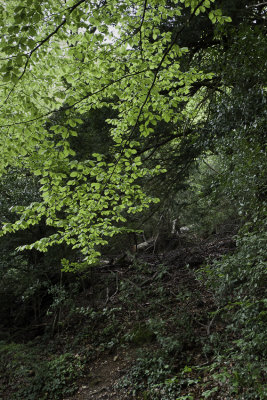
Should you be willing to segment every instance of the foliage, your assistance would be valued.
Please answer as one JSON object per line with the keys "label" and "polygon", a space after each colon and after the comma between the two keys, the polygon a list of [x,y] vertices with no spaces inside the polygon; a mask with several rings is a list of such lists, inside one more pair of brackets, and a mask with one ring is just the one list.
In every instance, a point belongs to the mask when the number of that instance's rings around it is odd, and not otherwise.
{"label": "foliage", "polygon": [[[25,168],[39,179],[41,200],[15,210],[21,217],[15,224],[5,224],[3,233],[25,229],[44,220],[47,226],[55,228],[55,232],[21,248],[34,248],[45,252],[50,245],[65,243],[82,252],[85,262],[94,263],[99,255],[99,246],[106,244],[108,238],[128,229],[122,225],[126,220],[125,214],[133,214],[141,211],[157,199],[145,193],[138,182],[141,178],[161,174],[166,170],[158,163],[152,169],[143,165],[137,149],[153,131],[159,120],[176,125],[190,116],[189,108],[184,114],[176,112],[195,92],[194,87],[213,80],[213,72],[203,70],[192,63],[185,70],[182,66],[189,49],[178,42],[188,24],[204,15],[207,20],[219,25],[231,20],[209,1],[179,1],[170,6],[167,1],[159,2],[147,1],[143,4],[113,0],[107,4],[81,0],[75,3],[71,0],[66,2],[64,15],[60,4],[52,2],[18,2],[14,0],[1,6],[1,15],[6,23],[1,27],[2,85],[2,102],[3,114],[1,143],[3,147],[1,167],[4,173],[8,165]],[[84,122],[80,116],[94,109],[101,110],[108,106],[117,116],[107,120],[111,126],[110,133],[113,142],[107,159],[105,154],[90,152],[86,159],[79,160],[71,146],[71,138],[77,136],[77,127]],[[57,124],[51,125],[48,120],[60,110],[62,117]],[[63,266],[67,271],[72,267],[65,259]],[[172,21],[177,21],[177,27],[166,28]],[[199,92],[196,101],[205,96]]]}
{"label": "foliage", "polygon": [[[221,182],[221,176],[223,169],[222,163],[218,156],[214,155],[204,155],[191,170],[189,176],[186,181],[187,187],[176,195],[177,213],[179,216],[180,225],[191,227],[191,231],[202,237],[206,237],[215,234],[227,234],[232,235],[238,232],[240,224],[240,218],[238,215],[238,206],[227,195],[224,191]],[[180,212],[178,214],[178,208],[180,208]]]}
{"label": "foliage", "polygon": [[[74,291],[74,286],[78,284],[80,279],[77,275],[74,279],[77,282],[69,283],[74,278],[67,274],[62,277],[60,261],[63,256],[71,258],[77,256],[67,248],[56,246],[48,251],[46,256],[34,249],[21,253],[16,250],[17,246],[30,243],[37,238],[41,238],[49,232],[49,228],[45,225],[43,220],[36,226],[0,238],[0,250],[1,254],[0,267],[0,293],[1,311],[0,315],[1,333],[3,339],[10,334],[22,335],[27,326],[34,324],[38,326],[40,321],[45,316],[47,311],[54,303],[55,293],[52,293],[54,287],[68,288],[68,297],[71,298]],[[27,206],[34,200],[40,200],[38,189],[38,183],[35,178],[24,170],[10,169],[6,175],[0,179],[0,221],[12,223],[16,220],[13,209],[17,207]],[[37,328],[31,327],[26,334],[30,337],[39,332]]]}
{"label": "foliage", "polygon": [[12,343],[10,344],[1,343],[0,353],[1,363],[1,373],[2,379],[6,381],[1,383],[3,392],[10,391],[9,399],[23,399],[27,400],[42,399],[49,399],[53,400],[60,399],[64,396],[73,394],[77,389],[73,381],[82,376],[84,366],[84,362],[73,354],[67,353],[59,355],[40,354],[40,347],[37,354],[36,348],[31,348],[31,345],[20,345]]}
{"label": "foliage", "polygon": [[[72,351],[72,346],[89,345],[83,351],[89,358],[119,346],[143,347],[137,361],[121,384],[131,393],[145,399],[211,399],[215,398],[264,399],[266,308],[264,285],[266,277],[266,84],[266,3],[243,0],[185,0],[103,1],[67,0],[63,3],[51,1],[11,0],[0,5],[0,51],[2,84],[0,88],[1,116],[0,204],[1,230],[0,290],[2,339],[9,337],[10,344],[1,343],[2,387],[18,398],[58,399],[73,392],[76,386],[71,383],[82,375],[84,359]],[[43,332],[42,326],[58,337],[68,330],[73,330],[71,342],[61,352],[52,355],[30,344],[13,344],[13,340],[23,337],[24,341]],[[120,266],[110,253],[129,249],[130,235],[137,241],[153,237],[153,246],[144,255],[151,263],[135,262],[135,256],[122,257]],[[209,235],[216,239],[235,235],[236,248],[223,257],[223,252],[211,253],[213,260],[205,261],[209,247]],[[200,271],[192,263],[185,269],[183,253],[189,253],[193,245],[203,251]],[[95,273],[103,245],[111,262]],[[182,235],[181,226],[190,229],[190,235]]]}
{"label": "foliage", "polygon": [[[212,266],[204,267],[204,279],[217,294],[217,300],[219,304],[221,316],[227,323],[224,337],[220,338],[221,342],[218,350],[217,361],[212,367],[218,371],[213,375],[215,382],[221,379],[223,372],[223,364],[227,366],[225,374],[225,383],[230,394],[235,394],[235,398],[256,398],[263,399],[266,394],[263,383],[265,374],[264,361],[266,357],[266,348],[264,341],[266,326],[266,299],[264,295],[264,282],[266,278],[266,258],[263,243],[266,243],[266,232],[250,232],[238,239],[236,253],[226,256]],[[210,349],[214,349],[214,343],[210,342]]]}
{"label": "foliage", "polygon": [[141,394],[142,397],[148,399],[149,393],[147,389],[151,390],[159,382],[167,378],[171,372],[170,365],[164,359],[161,354],[156,353],[152,358],[151,354],[142,352],[143,354],[137,358],[136,362],[130,371],[123,379],[119,386],[120,387],[124,387],[130,389],[129,395],[137,396]]}

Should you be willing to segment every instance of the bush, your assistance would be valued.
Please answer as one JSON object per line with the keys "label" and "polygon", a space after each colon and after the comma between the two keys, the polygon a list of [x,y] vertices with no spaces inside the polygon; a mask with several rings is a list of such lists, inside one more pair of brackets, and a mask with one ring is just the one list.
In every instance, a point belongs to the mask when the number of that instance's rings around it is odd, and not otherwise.
{"label": "bush", "polygon": [[[235,254],[226,256],[212,265],[204,269],[204,277],[208,284],[216,294],[221,317],[226,326],[223,341],[221,336],[220,350],[215,365],[219,371],[226,367],[227,373],[225,379],[228,393],[236,399],[264,399],[267,393],[263,386],[265,372],[264,363],[266,356],[266,348],[265,341],[267,313],[266,308],[267,300],[264,296],[264,283],[266,279],[266,257],[264,246],[267,238],[267,234],[262,229],[261,231],[247,232],[237,239],[237,250]],[[217,370],[214,381],[222,380]]]}

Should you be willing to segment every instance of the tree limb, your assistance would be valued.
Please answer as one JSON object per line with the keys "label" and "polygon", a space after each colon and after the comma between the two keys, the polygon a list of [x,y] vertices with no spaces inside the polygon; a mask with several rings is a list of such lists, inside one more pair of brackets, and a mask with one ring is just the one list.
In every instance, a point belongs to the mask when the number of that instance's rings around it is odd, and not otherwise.
{"label": "tree limb", "polygon": [[264,6],[267,5],[267,2],[263,2],[261,3],[256,4],[248,6],[247,7],[247,8],[251,8]]}

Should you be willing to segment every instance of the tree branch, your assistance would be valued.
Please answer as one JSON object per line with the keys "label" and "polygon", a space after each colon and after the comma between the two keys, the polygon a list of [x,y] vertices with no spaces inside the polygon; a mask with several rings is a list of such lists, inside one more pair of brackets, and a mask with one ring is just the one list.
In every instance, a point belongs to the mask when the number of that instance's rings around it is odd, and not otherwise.
{"label": "tree branch", "polygon": [[247,8],[251,8],[264,6],[267,5],[267,2],[263,2],[261,3],[256,4],[248,6],[247,7]]}
{"label": "tree branch", "polygon": [[144,21],[147,5],[147,0],[144,1],[143,13],[142,15],[140,27],[139,26],[140,42],[141,58],[143,58],[142,53],[143,53],[142,44],[142,28]]}
{"label": "tree branch", "polygon": [[144,108],[150,96],[152,90],[154,86],[157,79],[158,74],[165,59],[172,48],[175,44],[179,36],[183,31],[185,29],[186,25],[190,23],[192,19],[195,15],[195,13],[200,6],[205,2],[205,0],[201,0],[199,4],[196,6],[187,22],[178,30],[169,46],[167,46],[159,63],[154,73],[154,77],[152,82],[150,86],[145,99],[141,106],[134,125],[130,131],[128,137],[122,145],[121,150],[117,159],[114,163],[113,169],[107,178],[102,190],[101,194],[104,193],[107,186],[115,172],[120,159],[122,157],[123,153],[130,141],[137,127]]}
{"label": "tree branch", "polygon": [[15,122],[11,124],[1,125],[1,128],[6,127],[10,127],[23,124],[27,124],[48,117],[48,116],[61,111],[65,111],[71,109],[83,101],[103,91],[114,84],[119,82],[123,80],[124,79],[137,75],[147,71],[147,69],[140,71],[130,74],[125,75],[110,83],[104,86],[98,90],[94,92],[87,94],[79,100],[73,104],[59,109],[60,110],[54,110],[50,111],[47,113],[33,119],[24,121]]}

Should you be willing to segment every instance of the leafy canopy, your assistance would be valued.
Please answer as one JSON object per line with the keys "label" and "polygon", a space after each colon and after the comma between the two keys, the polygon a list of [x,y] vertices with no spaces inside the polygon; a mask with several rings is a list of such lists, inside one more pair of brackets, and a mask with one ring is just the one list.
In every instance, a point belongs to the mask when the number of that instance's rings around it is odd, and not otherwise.
{"label": "leafy canopy", "polygon": [[[212,0],[149,0],[135,1],[125,0],[95,1],[12,0],[0,5],[1,20],[6,22],[1,27],[0,39],[1,75],[1,153],[0,168],[2,175],[11,167],[26,169],[39,178],[41,201],[31,203],[30,206],[13,208],[20,217],[16,223],[8,223],[3,226],[2,234],[26,228],[43,220],[55,230],[53,234],[23,248],[36,248],[42,252],[54,244],[65,243],[81,251],[87,263],[94,263],[99,255],[99,246],[107,243],[107,238],[123,231],[127,213],[138,213],[157,199],[145,194],[139,183],[141,177],[164,173],[164,169],[159,166],[149,169],[143,165],[138,149],[142,140],[152,134],[159,120],[178,125],[185,116],[177,111],[179,105],[186,103],[192,86],[200,81],[212,79],[212,72],[204,72],[195,66],[184,67],[181,60],[188,51],[187,47],[179,47],[179,37],[192,21],[206,13],[212,23],[222,24],[230,19],[223,16]],[[82,115],[91,110],[100,110],[107,106],[115,111],[116,117],[109,120],[111,137],[113,141],[108,157],[98,153],[91,153],[86,160],[79,160],[70,143],[71,137],[76,136]],[[59,124],[50,125],[51,117],[59,112],[64,116]],[[162,29],[173,21],[179,21],[172,29]],[[65,269],[70,268],[65,259]]]}

